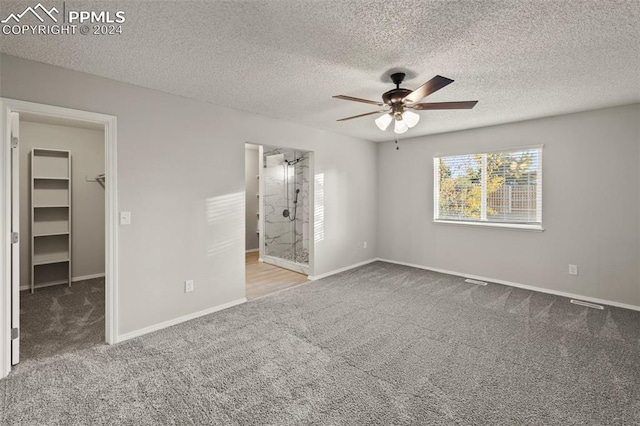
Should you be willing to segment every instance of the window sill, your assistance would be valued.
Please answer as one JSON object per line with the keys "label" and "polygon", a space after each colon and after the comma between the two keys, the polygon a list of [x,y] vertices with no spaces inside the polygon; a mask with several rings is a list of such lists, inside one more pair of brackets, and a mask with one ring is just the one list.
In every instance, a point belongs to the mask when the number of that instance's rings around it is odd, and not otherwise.
{"label": "window sill", "polygon": [[476,227],[482,227],[497,228],[530,231],[543,232],[544,228],[540,225],[518,224],[503,223],[481,222],[452,221],[448,220],[437,220],[437,219],[432,221],[435,223],[453,225],[469,226]]}

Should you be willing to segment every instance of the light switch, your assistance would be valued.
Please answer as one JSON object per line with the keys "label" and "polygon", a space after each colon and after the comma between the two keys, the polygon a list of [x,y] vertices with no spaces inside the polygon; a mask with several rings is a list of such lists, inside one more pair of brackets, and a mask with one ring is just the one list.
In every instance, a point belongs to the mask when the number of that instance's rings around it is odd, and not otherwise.
{"label": "light switch", "polygon": [[120,225],[130,225],[131,223],[131,212],[125,211],[121,212],[120,213]]}

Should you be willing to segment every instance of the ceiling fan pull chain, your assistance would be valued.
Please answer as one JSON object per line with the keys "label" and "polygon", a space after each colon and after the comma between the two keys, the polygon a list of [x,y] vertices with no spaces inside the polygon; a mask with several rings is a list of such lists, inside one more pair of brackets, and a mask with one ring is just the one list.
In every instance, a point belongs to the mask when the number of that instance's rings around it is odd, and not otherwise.
{"label": "ceiling fan pull chain", "polygon": [[396,148],[396,150],[399,150],[398,139],[397,137],[395,140]]}

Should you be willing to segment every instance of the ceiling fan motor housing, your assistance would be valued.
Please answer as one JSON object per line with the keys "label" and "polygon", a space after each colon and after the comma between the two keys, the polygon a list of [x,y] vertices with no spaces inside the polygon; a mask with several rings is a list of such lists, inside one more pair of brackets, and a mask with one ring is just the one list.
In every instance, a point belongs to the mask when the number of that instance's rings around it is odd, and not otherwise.
{"label": "ceiling fan motor housing", "polygon": [[409,95],[412,91],[407,89],[401,88],[397,88],[386,92],[382,95],[383,102],[388,105],[392,106],[395,104],[402,104],[405,97]]}
{"label": "ceiling fan motor housing", "polygon": [[411,90],[400,88],[400,85],[403,81],[405,77],[405,73],[393,73],[390,77],[393,82],[396,86],[396,88],[388,91],[383,94],[382,97],[384,103],[392,107],[391,113],[398,119],[402,120],[402,113],[404,109],[404,104],[403,99],[411,93]]}

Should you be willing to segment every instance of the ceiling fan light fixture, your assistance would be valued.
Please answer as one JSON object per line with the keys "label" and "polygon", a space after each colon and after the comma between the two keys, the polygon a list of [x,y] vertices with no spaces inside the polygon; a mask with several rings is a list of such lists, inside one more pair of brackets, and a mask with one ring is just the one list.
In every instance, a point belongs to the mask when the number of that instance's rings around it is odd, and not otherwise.
{"label": "ceiling fan light fixture", "polygon": [[333,96],[333,98],[375,105],[384,108],[379,110],[339,119],[337,121],[341,122],[358,118],[385,113],[374,120],[376,125],[382,132],[388,129],[392,121],[395,121],[394,130],[395,134],[401,134],[416,126],[420,120],[420,115],[407,109],[422,111],[429,110],[449,110],[472,109],[479,101],[433,102],[421,103],[422,99],[452,83],[454,80],[437,75],[413,91],[400,87],[405,77],[405,73],[398,72],[389,75],[396,87],[382,94],[382,102],[342,95]]}
{"label": "ceiling fan light fixture", "polygon": [[380,130],[384,131],[388,128],[390,124],[393,119],[391,115],[388,113],[386,113],[376,119],[375,123]]}
{"label": "ceiling fan light fixture", "polygon": [[403,120],[406,124],[408,128],[412,128],[416,125],[417,125],[420,119],[420,115],[412,111],[405,110],[402,115],[403,119]]}
{"label": "ceiling fan light fixture", "polygon": [[399,134],[405,133],[409,128],[405,122],[404,120],[401,120],[395,119],[394,133]]}

